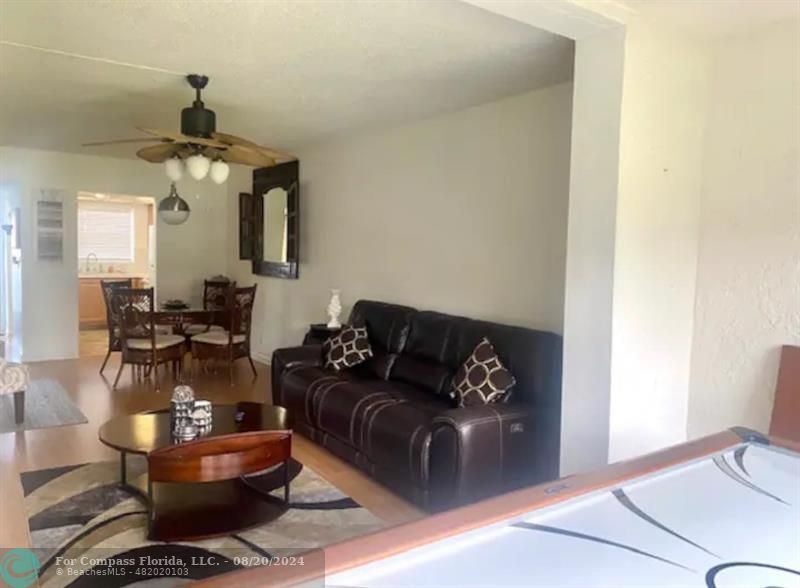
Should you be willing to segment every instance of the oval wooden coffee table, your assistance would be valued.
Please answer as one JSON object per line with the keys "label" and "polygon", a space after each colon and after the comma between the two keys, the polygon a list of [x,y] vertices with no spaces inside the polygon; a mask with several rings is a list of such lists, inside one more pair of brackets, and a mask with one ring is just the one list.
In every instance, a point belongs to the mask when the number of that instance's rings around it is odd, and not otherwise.
{"label": "oval wooden coffee table", "polygon": [[[213,405],[212,427],[208,433],[190,442],[178,442],[172,437],[168,410],[139,413],[117,417],[102,425],[99,431],[99,441],[120,452],[120,484],[144,498],[148,505],[148,535],[151,540],[171,541],[203,538],[224,535],[269,522],[285,512],[289,498],[289,461],[291,453],[291,427],[288,413],[284,408],[253,402],[241,402],[228,405]],[[145,478],[128,482],[127,453],[146,455],[150,464],[158,464],[156,479]],[[274,497],[270,493],[284,485],[284,500]],[[266,473],[247,475],[279,464],[283,466]]]}

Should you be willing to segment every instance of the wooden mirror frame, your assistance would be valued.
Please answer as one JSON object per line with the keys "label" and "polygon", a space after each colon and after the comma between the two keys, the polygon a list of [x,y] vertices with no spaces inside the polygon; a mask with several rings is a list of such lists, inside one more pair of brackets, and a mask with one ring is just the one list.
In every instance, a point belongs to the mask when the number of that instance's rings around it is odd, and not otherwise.
{"label": "wooden mirror frame", "polygon": [[[291,161],[271,167],[255,169],[253,173],[253,194],[240,194],[240,259],[252,259],[252,274],[289,279],[297,279],[299,262],[299,161]],[[287,262],[263,260],[264,232],[264,197],[272,188],[283,188],[287,194]]]}

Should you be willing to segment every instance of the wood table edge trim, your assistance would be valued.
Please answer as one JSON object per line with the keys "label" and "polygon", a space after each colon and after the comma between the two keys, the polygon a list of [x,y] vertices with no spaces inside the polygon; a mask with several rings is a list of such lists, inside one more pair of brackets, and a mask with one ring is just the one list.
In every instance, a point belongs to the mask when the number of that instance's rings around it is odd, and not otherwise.
{"label": "wood table edge trim", "polygon": [[800,441],[796,441],[784,438],[772,436],[769,436],[770,444],[774,446],[779,447],[790,450],[795,452],[800,453]]}
{"label": "wood table edge trim", "polygon": [[[170,407],[166,407],[118,415],[108,420],[99,426],[97,436],[100,443],[114,450],[122,452],[146,456],[150,450],[136,448],[134,449],[115,444],[102,437],[102,431],[108,426],[115,421],[137,416],[154,415],[169,415],[170,411]],[[212,419],[214,407],[238,407],[242,404],[249,404],[273,407],[280,410],[286,415],[288,428],[280,429],[270,429],[267,431],[276,432],[288,432],[293,434],[294,430],[286,408],[281,406],[263,402],[253,401],[239,401],[241,402],[221,403],[212,403]],[[199,437],[182,443],[186,443],[207,438],[208,437]],[[260,431],[246,431],[241,433],[228,433],[231,434],[240,434]],[[221,437],[221,435],[214,437]]]}
{"label": "wood table edge trim", "polygon": [[[487,499],[483,501],[324,547],[324,576],[316,569],[307,571],[296,567],[258,567],[222,574],[194,583],[205,588],[213,588],[232,585],[239,587],[286,587],[312,581],[404,552],[441,539],[518,516],[535,509],[555,504],[611,485],[620,483],[668,467],[718,452],[726,448],[756,439],[767,440],[773,445],[798,450],[800,445],[781,439],[768,438],[753,431],[754,439],[743,437],[747,429],[731,429],[629,460],[615,463],[597,470],[563,478]],[[305,554],[306,559],[315,559],[312,551]]]}
{"label": "wood table edge trim", "polygon": [[775,393],[769,428],[769,434],[800,442],[800,346],[792,345],[782,345],[780,352],[780,357],[775,389]]}

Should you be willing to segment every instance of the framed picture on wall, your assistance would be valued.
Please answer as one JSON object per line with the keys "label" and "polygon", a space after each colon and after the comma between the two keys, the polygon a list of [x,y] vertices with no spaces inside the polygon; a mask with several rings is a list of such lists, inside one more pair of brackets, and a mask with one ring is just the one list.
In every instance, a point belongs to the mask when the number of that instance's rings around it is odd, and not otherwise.
{"label": "framed picture on wall", "polygon": [[37,201],[36,233],[38,258],[49,260],[61,260],[63,256],[63,203],[56,201]]}

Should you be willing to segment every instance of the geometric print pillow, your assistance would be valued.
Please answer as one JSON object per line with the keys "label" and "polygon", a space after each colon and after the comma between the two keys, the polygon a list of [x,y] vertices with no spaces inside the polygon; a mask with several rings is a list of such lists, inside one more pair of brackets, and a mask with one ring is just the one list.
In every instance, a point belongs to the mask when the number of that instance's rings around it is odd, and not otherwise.
{"label": "geometric print pillow", "polygon": [[484,337],[456,373],[453,379],[453,390],[452,395],[457,401],[459,407],[478,405],[501,402],[507,400],[516,381],[512,374],[504,367],[489,340]]}
{"label": "geometric print pillow", "polygon": [[373,354],[370,346],[366,327],[345,326],[338,335],[330,338],[324,343],[323,348],[325,352],[325,368],[332,368],[337,371],[355,366],[371,358]]}

